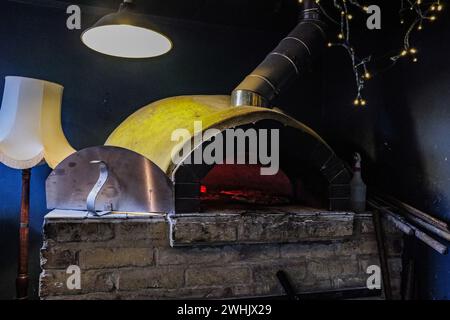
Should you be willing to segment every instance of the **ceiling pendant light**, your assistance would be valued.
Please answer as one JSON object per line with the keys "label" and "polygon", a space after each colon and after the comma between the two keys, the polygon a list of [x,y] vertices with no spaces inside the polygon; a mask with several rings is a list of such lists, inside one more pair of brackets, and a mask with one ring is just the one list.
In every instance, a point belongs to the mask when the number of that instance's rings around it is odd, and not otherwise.
{"label": "ceiling pendant light", "polygon": [[155,31],[155,27],[148,21],[132,13],[131,9],[135,6],[132,0],[124,0],[120,7],[118,12],[106,15],[98,21],[90,28],[84,31],[81,37],[83,43],[88,47],[98,52],[111,56],[127,58],[147,58],[159,56],[164,54],[171,50],[172,44],[168,38],[159,32]]}

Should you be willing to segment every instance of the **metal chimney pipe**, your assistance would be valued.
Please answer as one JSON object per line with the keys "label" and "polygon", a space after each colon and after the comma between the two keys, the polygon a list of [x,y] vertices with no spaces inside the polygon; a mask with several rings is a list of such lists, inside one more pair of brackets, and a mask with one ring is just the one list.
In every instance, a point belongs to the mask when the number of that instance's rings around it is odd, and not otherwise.
{"label": "metal chimney pipe", "polygon": [[324,30],[325,26],[324,22],[320,18],[320,9],[314,0],[303,0],[300,5],[299,22],[290,34],[282,40],[279,44],[251,74],[247,76],[241,84],[232,92],[231,101],[232,106],[247,106],[270,107],[271,102],[283,89],[289,85],[306,69],[310,69],[315,56],[321,51],[325,44],[326,35]]}

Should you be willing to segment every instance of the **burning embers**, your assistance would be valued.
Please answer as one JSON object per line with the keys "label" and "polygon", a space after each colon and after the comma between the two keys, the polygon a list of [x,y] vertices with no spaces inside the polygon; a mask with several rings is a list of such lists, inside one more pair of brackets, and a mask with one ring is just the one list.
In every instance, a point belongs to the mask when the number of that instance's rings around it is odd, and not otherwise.
{"label": "burning embers", "polygon": [[[221,130],[214,128],[203,130],[203,125],[202,121],[194,121],[193,126],[193,140],[191,132],[188,128],[180,128],[173,131],[171,137],[171,141],[179,142],[174,147],[171,153],[172,161],[176,166],[180,163],[189,164],[207,165],[228,164],[244,164],[253,165],[260,164],[260,175],[275,175],[279,172],[280,162],[280,133],[278,129],[263,129],[249,128],[245,129],[239,128]],[[191,144],[185,143],[191,140]]]}
{"label": "burning embers", "polygon": [[221,164],[214,167],[201,182],[200,199],[206,205],[222,205],[238,204],[261,205],[280,205],[289,204],[293,202],[294,195],[290,180],[280,169],[276,175],[270,176],[264,176],[260,175],[261,166],[256,165]]}

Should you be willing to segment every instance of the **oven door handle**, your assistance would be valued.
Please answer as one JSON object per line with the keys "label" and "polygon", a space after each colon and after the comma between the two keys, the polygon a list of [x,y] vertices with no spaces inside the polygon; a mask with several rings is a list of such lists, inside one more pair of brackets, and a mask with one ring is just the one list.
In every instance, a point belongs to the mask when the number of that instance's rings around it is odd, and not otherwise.
{"label": "oven door handle", "polygon": [[[112,211],[96,211],[95,206],[98,196],[102,189],[106,183],[109,175],[108,168],[107,164],[103,161],[99,160],[95,160],[90,162],[92,164],[97,164],[99,167],[99,176],[97,181],[87,197],[87,210],[90,215],[97,216],[102,216],[107,214]],[[112,210],[112,208],[109,209]]]}

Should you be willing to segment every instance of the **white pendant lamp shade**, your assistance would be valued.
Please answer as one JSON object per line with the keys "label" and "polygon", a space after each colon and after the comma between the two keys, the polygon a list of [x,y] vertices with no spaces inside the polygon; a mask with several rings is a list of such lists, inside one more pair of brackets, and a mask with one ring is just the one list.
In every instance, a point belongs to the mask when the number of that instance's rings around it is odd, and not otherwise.
{"label": "white pendant lamp shade", "polygon": [[162,55],[170,51],[172,45],[168,38],[154,31],[136,26],[126,25],[108,25],[91,28],[82,35],[82,40],[86,46],[98,52],[111,56],[127,58],[148,58]]}
{"label": "white pendant lamp shade", "polygon": [[100,53],[112,56],[126,58],[147,58],[159,56],[164,54],[171,50],[172,46],[172,42],[164,35],[156,30],[157,28],[149,23],[150,22],[131,12],[134,5],[132,1],[124,1],[121,6],[118,12],[107,15],[100,20],[82,34],[81,39],[86,46]]}
{"label": "white pendant lamp shade", "polygon": [[57,84],[41,80],[11,76],[6,77],[2,103],[0,111],[0,162],[15,169],[26,169],[31,168],[45,161],[53,168],[60,162],[75,151],[68,142],[61,127],[61,106],[63,87]]}

